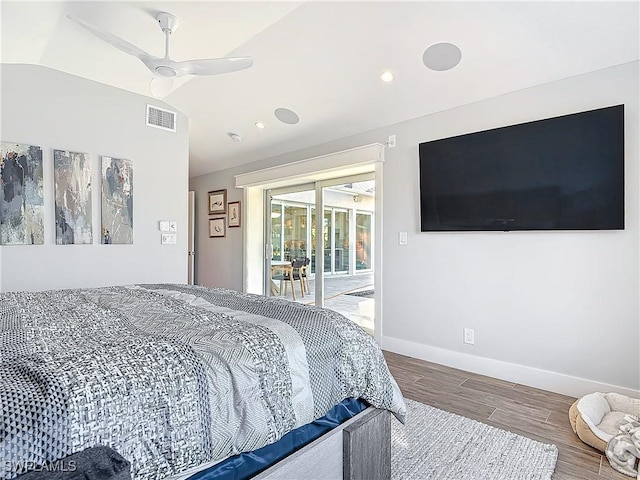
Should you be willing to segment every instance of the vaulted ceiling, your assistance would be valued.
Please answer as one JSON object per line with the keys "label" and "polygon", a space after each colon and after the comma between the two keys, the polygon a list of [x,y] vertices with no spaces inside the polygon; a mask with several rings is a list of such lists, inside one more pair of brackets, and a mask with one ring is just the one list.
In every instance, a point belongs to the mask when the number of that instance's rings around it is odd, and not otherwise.
{"label": "vaulted ceiling", "polygon": [[[190,117],[190,172],[192,176],[223,169],[514,91],[639,59],[639,2],[586,1],[428,2],[363,1],[353,2],[308,1],[304,2],[129,1],[1,2],[1,62],[37,64],[149,96],[152,74],[140,60],[109,45],[66,17],[71,15],[122,38],[155,56],[164,55],[164,37],[154,18],[158,12],[167,11],[180,17],[180,26],[171,38],[171,58],[178,60],[232,56],[251,56],[255,63],[250,69],[212,77],[179,77],[164,101]],[[460,63],[449,71],[432,71],[423,64],[424,49],[440,41],[456,44],[463,54]],[[295,111],[301,120],[293,125],[280,122],[273,114],[278,107]],[[382,83],[379,75],[387,69],[396,76],[392,83]],[[240,134],[242,141],[233,141],[228,133]],[[258,121],[266,128],[255,128]]]}

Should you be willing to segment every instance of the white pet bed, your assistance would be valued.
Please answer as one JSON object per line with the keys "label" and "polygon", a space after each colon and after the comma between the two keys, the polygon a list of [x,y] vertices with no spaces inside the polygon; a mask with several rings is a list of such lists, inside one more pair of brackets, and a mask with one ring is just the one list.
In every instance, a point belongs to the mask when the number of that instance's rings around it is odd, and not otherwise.
{"label": "white pet bed", "polygon": [[628,423],[624,416],[630,415],[640,417],[640,399],[635,399],[616,393],[605,393],[595,392],[579,399],[570,407],[569,416],[573,430],[583,442],[603,452],[606,450],[607,444],[612,438],[620,433],[620,426]]}

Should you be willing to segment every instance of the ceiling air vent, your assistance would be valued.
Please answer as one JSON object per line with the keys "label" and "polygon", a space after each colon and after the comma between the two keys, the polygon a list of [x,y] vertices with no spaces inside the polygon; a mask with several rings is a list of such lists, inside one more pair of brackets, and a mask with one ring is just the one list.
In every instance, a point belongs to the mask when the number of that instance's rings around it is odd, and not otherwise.
{"label": "ceiling air vent", "polygon": [[146,118],[146,125],[149,126],[165,130],[175,132],[176,130],[176,112],[166,110],[155,106],[147,105]]}

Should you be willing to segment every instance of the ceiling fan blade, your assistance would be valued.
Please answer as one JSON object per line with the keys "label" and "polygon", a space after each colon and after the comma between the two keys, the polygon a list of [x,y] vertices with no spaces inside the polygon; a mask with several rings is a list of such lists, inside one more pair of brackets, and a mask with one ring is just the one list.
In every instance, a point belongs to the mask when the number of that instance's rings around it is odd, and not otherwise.
{"label": "ceiling fan blade", "polygon": [[206,59],[193,60],[177,62],[171,61],[170,65],[177,73],[177,75],[184,75],[188,74],[195,75],[213,75],[233,72],[249,68],[253,65],[253,59],[249,57],[224,57],[226,58]]}
{"label": "ceiling fan blade", "polygon": [[91,32],[96,36],[106,42],[124,52],[138,58],[143,61],[148,68],[152,70],[154,69],[153,65],[155,61],[160,60],[160,58],[149,54],[138,47],[119,37],[108,32],[103,31],[98,28],[87,23],[77,18],[67,15],[68,18]]}
{"label": "ceiling fan blade", "polygon": [[[188,75],[213,75],[234,72],[248,68],[253,65],[253,60],[249,57],[230,57],[211,59],[192,60],[177,62],[169,59],[169,37],[172,31],[164,28],[166,50],[165,57],[154,57],[138,47],[111,33],[104,31],[77,18],[67,15],[68,18],[89,31],[99,38],[122,51],[139,59],[156,75],[163,77],[168,77]],[[175,30],[177,17],[170,16],[174,21]],[[162,14],[167,16],[170,14]]]}

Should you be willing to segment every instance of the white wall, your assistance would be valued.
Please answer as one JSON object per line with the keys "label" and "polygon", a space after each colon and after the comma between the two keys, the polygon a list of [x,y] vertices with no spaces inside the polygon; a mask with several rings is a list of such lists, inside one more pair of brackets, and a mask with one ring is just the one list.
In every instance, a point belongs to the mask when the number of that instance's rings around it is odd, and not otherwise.
{"label": "white wall", "polygon": [[[232,188],[235,174],[377,142],[383,143],[390,134],[397,134],[397,147],[385,151],[384,203],[383,348],[514,381],[574,395],[598,389],[636,393],[640,388],[640,267],[639,62],[627,64],[539,86],[427,116],[245,166],[191,179],[191,185],[206,208],[206,190],[228,187],[239,200],[240,192]],[[625,103],[626,167],[626,227],[624,231],[511,232],[420,233],[418,144],[425,141],[596,108]],[[240,233],[229,239],[198,239],[199,283],[242,289],[242,249]],[[462,344],[464,327],[475,329],[475,345]],[[400,247],[397,243],[398,231],[409,231],[408,246]]]}
{"label": "white wall", "polygon": [[[636,390],[640,389],[639,239],[640,199],[638,62],[528,89],[398,125],[398,148],[388,152],[385,180],[385,198],[394,200],[385,205],[385,279],[406,278],[402,283],[385,281],[385,294],[383,336],[396,340],[387,343],[394,348],[437,359],[449,357],[442,352],[419,346],[436,347]],[[418,142],[616,104],[625,103],[626,214],[624,231],[434,233],[419,233]],[[394,239],[400,229],[411,231],[408,248],[398,247]],[[462,340],[464,327],[475,329],[475,346],[463,345]],[[524,376],[535,382],[540,372],[514,369],[515,377]],[[476,363],[471,359],[456,359],[461,366]],[[414,285],[405,296],[402,292],[406,285]],[[570,383],[570,379],[554,378],[560,383]],[[407,302],[411,305],[410,311],[403,315]],[[401,214],[404,207],[411,212],[409,216]],[[504,369],[496,363],[487,367]]]}
{"label": "white wall", "polygon": [[[46,68],[32,65],[2,65],[2,119],[0,137],[3,141],[40,145],[43,151],[45,194],[45,245],[1,246],[0,288],[6,291],[99,286],[148,282],[171,282],[186,283],[187,263],[188,119],[182,114],[178,114],[178,132],[172,133],[145,126],[146,103],[168,108],[165,104],[153,99]],[[53,173],[53,148],[90,153],[92,161],[93,245],[55,245]],[[134,245],[100,245],[100,155],[131,159],[134,165]],[[158,220],[177,220],[179,228],[177,245],[161,246]]]}

